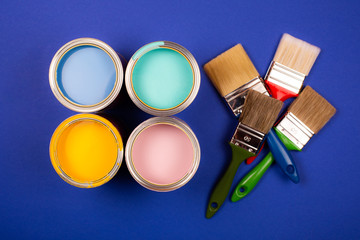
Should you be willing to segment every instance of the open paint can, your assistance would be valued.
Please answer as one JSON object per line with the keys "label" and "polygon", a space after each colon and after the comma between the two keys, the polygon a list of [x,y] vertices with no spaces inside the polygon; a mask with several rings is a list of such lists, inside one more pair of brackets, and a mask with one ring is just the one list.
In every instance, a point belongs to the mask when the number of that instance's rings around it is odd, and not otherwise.
{"label": "open paint can", "polygon": [[116,128],[107,120],[100,116],[92,114],[78,114],[67,119],[60,124],[55,131],[51,139],[49,151],[52,164],[59,176],[65,181],[74,186],[84,188],[91,188],[99,186],[109,181],[117,172],[121,165],[123,157],[123,144],[121,136]]}
{"label": "open paint can", "polygon": [[146,45],[139,49],[130,59],[126,69],[125,78],[125,82],[128,93],[133,102],[142,110],[152,115],[159,116],[168,116],[173,115],[183,110],[189,106],[197,95],[200,85],[200,73],[198,65],[192,54],[186,49],[178,44],[167,41],[158,41]]}
{"label": "open paint can", "polygon": [[140,124],[132,133],[128,139],[125,151],[125,157],[127,166],[131,174],[136,181],[144,187],[154,191],[165,192],[177,189],[183,186],[193,177],[197,170],[200,162],[200,147],[197,139],[194,133],[186,123],[174,117],[153,117]]}
{"label": "open paint can", "polygon": [[66,107],[72,110],[80,112],[95,112],[103,109],[114,101],[119,94],[123,81],[123,68],[119,57],[115,51],[107,44],[99,40],[91,38],[80,38],[69,42],[60,48],[55,55],[52,60],[49,71],[49,82],[52,90],[56,98]]}

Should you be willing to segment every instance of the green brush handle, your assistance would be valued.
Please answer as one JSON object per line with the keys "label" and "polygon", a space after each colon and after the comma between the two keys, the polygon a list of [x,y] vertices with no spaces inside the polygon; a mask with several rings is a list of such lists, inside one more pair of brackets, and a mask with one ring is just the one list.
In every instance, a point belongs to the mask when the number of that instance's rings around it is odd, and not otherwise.
{"label": "green brush handle", "polygon": [[[238,201],[248,195],[251,191],[257,184],[267,170],[274,161],[274,158],[271,152],[269,152],[262,161],[243,178],[239,183],[235,189],[232,196],[231,200],[234,202]],[[282,141],[288,150],[297,151],[302,151],[296,145],[276,128],[274,128],[275,131],[280,140]]]}
{"label": "green brush handle", "polygon": [[230,143],[232,150],[232,158],[231,162],[226,171],[214,189],[209,200],[206,214],[206,218],[210,218],[217,212],[224,202],[227,197],[229,192],[235,175],[240,164],[246,159],[255,155],[255,154],[248,151],[242,148]]}
{"label": "green brush handle", "polygon": [[274,161],[274,157],[270,151],[261,162],[254,168],[243,178],[242,179],[236,187],[231,198],[232,202],[234,202],[238,201],[247,195],[256,185],[264,174]]}

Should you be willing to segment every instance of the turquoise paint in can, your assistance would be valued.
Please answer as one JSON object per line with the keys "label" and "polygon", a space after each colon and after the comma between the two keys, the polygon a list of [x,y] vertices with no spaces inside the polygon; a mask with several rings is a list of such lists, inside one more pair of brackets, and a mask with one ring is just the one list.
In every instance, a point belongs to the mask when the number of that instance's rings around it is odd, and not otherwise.
{"label": "turquoise paint in can", "polygon": [[153,115],[162,116],[167,116],[175,114],[185,109],[195,98],[199,89],[200,83],[200,71],[195,59],[188,50],[175,43],[166,41],[161,41],[148,44],[139,49],[131,58],[127,67],[125,78],[126,87],[130,97],[137,106],[144,111]]}

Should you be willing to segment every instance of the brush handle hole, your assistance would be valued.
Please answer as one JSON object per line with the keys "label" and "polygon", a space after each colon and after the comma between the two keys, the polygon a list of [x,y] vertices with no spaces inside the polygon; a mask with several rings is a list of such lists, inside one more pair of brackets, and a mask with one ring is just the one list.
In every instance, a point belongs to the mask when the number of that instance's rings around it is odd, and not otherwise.
{"label": "brush handle hole", "polygon": [[239,188],[239,192],[240,194],[245,192],[245,188],[244,187],[240,187],[242,188]]}
{"label": "brush handle hole", "polygon": [[210,206],[211,208],[211,210],[216,210],[218,207],[218,203],[214,202],[212,202]]}
{"label": "brush handle hole", "polygon": [[289,165],[288,165],[286,169],[288,173],[293,174],[295,170],[294,167],[295,166]]}

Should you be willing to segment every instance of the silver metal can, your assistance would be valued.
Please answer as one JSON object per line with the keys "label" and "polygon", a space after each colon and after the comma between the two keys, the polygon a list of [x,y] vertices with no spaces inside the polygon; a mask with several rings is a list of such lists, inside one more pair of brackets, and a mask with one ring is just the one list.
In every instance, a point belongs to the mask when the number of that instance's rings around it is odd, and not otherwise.
{"label": "silver metal can", "polygon": [[[131,58],[128,63],[125,74],[125,82],[128,94],[136,106],[142,110],[152,115],[159,116],[168,116],[173,115],[182,111],[190,105],[195,98],[199,90],[201,80],[199,67],[195,59],[191,53],[186,49],[180,45],[173,42],[165,41],[156,41],[148,44],[140,48]],[[186,97],[177,104],[173,106],[169,106],[164,108],[160,108],[152,106],[148,104],[141,99],[136,92],[134,88],[133,79],[133,75],[134,69],[141,58],[148,53],[154,50],[158,50],[161,49],[166,49],[174,51],[177,53],[181,54],[183,58],[185,58],[188,64],[191,68],[192,74],[192,86]],[[145,76],[148,73],[144,73]],[[179,88],[178,91],[182,91]],[[164,69],[167,67],[165,65]],[[174,92],[176,93],[176,88]]]}
{"label": "silver metal can", "polygon": [[[123,67],[120,59],[118,55],[110,46],[103,42],[99,40],[92,38],[80,38],[71,41],[67,43],[58,50],[54,56],[50,65],[49,74],[49,82],[53,93],[60,103],[61,103],[66,107],[74,111],[87,113],[100,111],[106,107],[114,101],[118,95],[122,86],[123,80]],[[98,101],[90,103],[80,103],[75,101],[68,96],[64,92],[59,85],[58,72],[59,65],[63,58],[66,54],[70,54],[70,51],[82,47],[87,47],[94,47],[101,50],[107,54],[110,58],[114,66],[115,79],[113,85],[108,86],[105,96]],[[84,84],[84,86],[76,86],[81,92],[81,88],[86,89],[90,87],[96,88],[95,87]]]}
{"label": "silver metal can", "polygon": [[[139,184],[148,189],[159,192],[165,192],[177,189],[185,185],[195,174],[199,165],[201,152],[199,143],[195,135],[191,129],[186,123],[179,119],[174,117],[153,117],[140,124],[131,134],[127,142],[125,150],[125,160],[128,168],[132,176]],[[172,160],[167,158],[168,156],[161,155],[164,151],[156,152],[151,147],[157,143],[146,144],[141,138],[141,134],[150,134],[145,132],[153,127],[158,127],[160,126],[164,126],[168,128],[174,127],[182,133],[186,135],[192,150],[190,155],[192,159],[189,161],[185,160],[183,164],[187,164],[186,170],[175,174],[181,174],[173,181],[167,178],[166,183],[152,180],[149,176],[148,172],[152,175],[157,175],[168,174],[168,168],[161,169],[162,166],[154,165],[153,163],[145,162],[144,166],[149,168],[145,171],[140,169],[140,166],[135,157],[136,151],[140,151],[145,156],[149,156],[154,159],[156,159],[160,156],[169,160],[165,162],[167,166],[169,165],[171,169],[178,168],[182,168],[181,161],[172,162]],[[153,135],[148,136],[148,143],[157,140],[154,140],[160,136],[153,132]],[[136,141],[143,141],[142,144],[143,149],[135,149]],[[179,147],[180,155],[182,151],[186,151],[184,147],[183,148]],[[179,156],[179,160],[183,158],[183,156]],[[151,150],[149,155],[148,149],[152,149]],[[189,158],[187,154],[184,158]],[[170,143],[173,139],[169,139]],[[165,148],[166,146],[159,145]],[[158,134],[164,134],[162,132]],[[172,163],[175,165],[171,166]]]}

